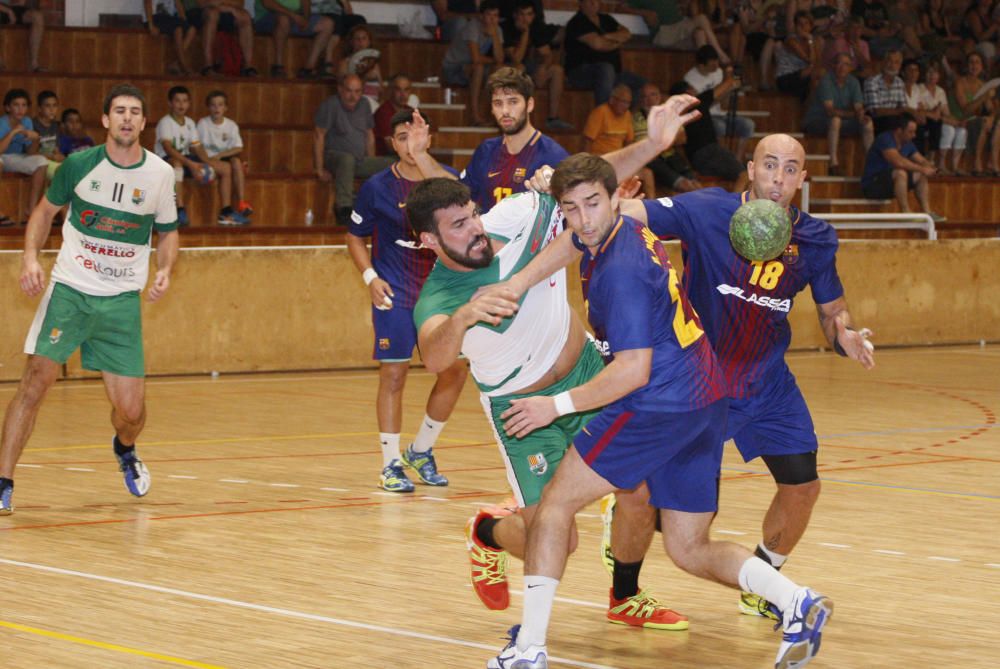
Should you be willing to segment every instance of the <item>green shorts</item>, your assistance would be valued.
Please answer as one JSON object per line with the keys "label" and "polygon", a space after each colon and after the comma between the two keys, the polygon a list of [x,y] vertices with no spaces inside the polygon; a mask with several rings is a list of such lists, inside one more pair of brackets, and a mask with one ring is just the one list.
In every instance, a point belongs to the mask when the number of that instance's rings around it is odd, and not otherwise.
{"label": "green shorts", "polygon": [[44,356],[61,364],[65,363],[76,349],[80,347],[83,367],[88,370],[109,372],[121,376],[144,377],[144,359],[139,292],[133,291],[114,296],[94,296],[85,294],[61,283],[52,281],[39,307],[25,342],[25,354]]}
{"label": "green shorts", "polygon": [[540,501],[543,488],[552,477],[560,461],[576,435],[599,410],[568,414],[520,439],[506,436],[500,415],[510,407],[512,400],[535,395],[553,396],[587,382],[604,368],[603,360],[595,347],[588,340],[575,366],[568,375],[556,383],[540,391],[528,394],[515,394],[496,397],[481,396],[482,403],[493,428],[505,462],[510,486],[520,506],[532,506]]}

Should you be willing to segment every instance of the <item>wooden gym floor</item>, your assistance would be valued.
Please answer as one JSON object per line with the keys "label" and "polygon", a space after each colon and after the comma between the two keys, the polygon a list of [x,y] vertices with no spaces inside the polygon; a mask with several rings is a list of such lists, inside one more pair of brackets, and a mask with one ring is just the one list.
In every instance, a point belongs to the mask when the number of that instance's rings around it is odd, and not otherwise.
{"label": "wooden gym floor", "polygon": [[[505,497],[504,472],[470,382],[436,452],[451,485],[403,496],[377,491],[378,454],[372,405],[377,375],[363,372],[159,379],[148,383],[149,422],[139,450],[153,474],[152,492],[141,501],[125,493],[110,452],[106,401],[99,383],[63,382],[51,392],[17,473],[16,514],[0,520],[0,660],[4,668],[227,667],[481,667],[503,644],[504,632],[520,618],[521,563],[512,561],[512,607],[503,613],[484,610],[470,589],[462,527],[476,507]],[[832,596],[837,608],[813,667],[994,667],[1000,664],[1000,428],[1000,347],[879,350],[877,368],[870,373],[829,353],[800,353],[789,356],[815,417],[824,490],[809,530],[785,570],[790,577]],[[548,639],[555,666],[644,668],[771,667],[779,636],[768,621],[739,615],[736,592],[679,573],[655,543],[643,571],[642,584],[692,619],[688,632],[643,631],[611,625],[603,619],[609,581],[597,557],[601,525],[595,504],[580,515],[581,545],[562,582]],[[754,545],[773,484],[760,463],[743,464],[727,446],[720,513],[714,525],[714,537]],[[414,429],[433,377],[415,369],[407,387],[405,431]],[[6,405],[15,387],[0,385],[0,402]]]}

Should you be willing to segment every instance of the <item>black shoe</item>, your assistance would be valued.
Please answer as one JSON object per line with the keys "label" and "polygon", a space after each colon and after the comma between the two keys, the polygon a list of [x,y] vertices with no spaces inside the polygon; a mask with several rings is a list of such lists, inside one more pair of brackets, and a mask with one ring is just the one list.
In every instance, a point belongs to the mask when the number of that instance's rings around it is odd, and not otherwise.
{"label": "black shoe", "polygon": [[342,226],[349,227],[351,218],[352,209],[349,207],[340,207],[336,209],[335,213],[337,224]]}

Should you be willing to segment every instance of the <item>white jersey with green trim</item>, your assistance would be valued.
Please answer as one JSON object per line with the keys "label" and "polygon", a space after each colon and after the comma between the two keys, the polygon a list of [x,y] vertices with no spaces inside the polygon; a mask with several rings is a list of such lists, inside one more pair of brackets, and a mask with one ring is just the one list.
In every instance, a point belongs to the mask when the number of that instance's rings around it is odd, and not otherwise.
{"label": "white jersey with green trim", "polygon": [[177,229],[177,215],[174,196],[174,172],[170,165],[144,148],[141,161],[127,168],[117,165],[108,157],[104,144],[69,155],[57,171],[46,194],[48,201],[57,206],[69,205],[62,231],[63,240],[51,279],[93,296],[111,296],[144,289],[148,277],[151,231],[163,233]]}
{"label": "white jersey with green trim", "polygon": [[[481,392],[489,397],[513,394],[537,382],[555,363],[567,340],[571,316],[567,296],[565,268],[531,287],[523,296],[517,313],[496,326],[480,322],[466,330],[460,351],[469,359],[473,376]],[[437,262],[423,287],[413,315],[418,328],[434,314],[450,315],[467,302],[479,287],[506,280],[519,271],[563,230],[563,217],[553,197],[529,191],[507,197],[481,217],[485,230],[494,239],[506,243],[495,255],[490,267],[466,272],[456,272]]]}

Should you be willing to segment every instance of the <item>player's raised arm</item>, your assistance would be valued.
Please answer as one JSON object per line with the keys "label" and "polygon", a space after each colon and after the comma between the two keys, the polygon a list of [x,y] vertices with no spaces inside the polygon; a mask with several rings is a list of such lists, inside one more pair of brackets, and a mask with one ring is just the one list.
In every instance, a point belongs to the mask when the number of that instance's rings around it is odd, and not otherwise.
{"label": "player's raised arm", "polygon": [[425,179],[439,177],[457,180],[456,176],[446,170],[429,154],[430,140],[430,128],[426,121],[416,108],[413,112],[413,120],[406,125],[407,133],[407,148]]}
{"label": "player's raised arm", "polygon": [[874,347],[868,339],[873,334],[867,327],[856,330],[851,327],[852,320],[847,308],[847,303],[843,296],[833,301],[816,305],[821,326],[828,341],[837,353],[857,361],[866,369],[871,369],[875,366]]}

